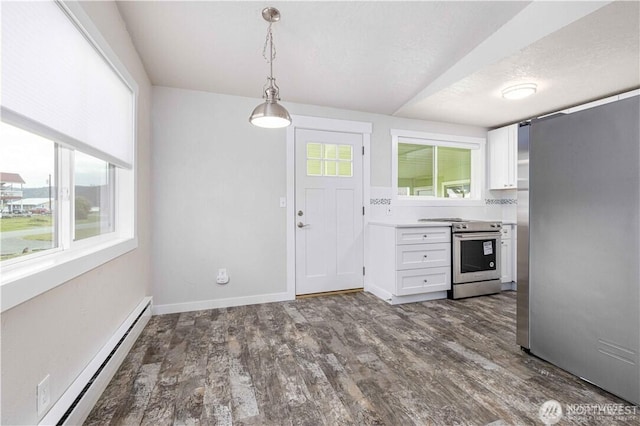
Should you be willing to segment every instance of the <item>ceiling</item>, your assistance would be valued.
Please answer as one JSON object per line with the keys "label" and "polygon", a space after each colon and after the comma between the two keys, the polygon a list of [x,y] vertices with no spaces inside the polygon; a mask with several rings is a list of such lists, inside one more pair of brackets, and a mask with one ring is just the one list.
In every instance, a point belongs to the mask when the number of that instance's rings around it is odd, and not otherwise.
{"label": "ceiling", "polygon": [[[268,66],[262,55],[267,25],[260,15],[265,6],[276,6],[283,17],[273,28],[277,54],[274,69],[284,105],[294,102],[412,118],[495,127],[640,87],[640,2],[502,2],[477,1],[461,2],[269,2],[130,2],[118,2],[119,9],[152,82],[156,85],[259,98],[268,73]],[[538,93],[519,102],[501,98],[502,88],[522,82],[537,83]]]}

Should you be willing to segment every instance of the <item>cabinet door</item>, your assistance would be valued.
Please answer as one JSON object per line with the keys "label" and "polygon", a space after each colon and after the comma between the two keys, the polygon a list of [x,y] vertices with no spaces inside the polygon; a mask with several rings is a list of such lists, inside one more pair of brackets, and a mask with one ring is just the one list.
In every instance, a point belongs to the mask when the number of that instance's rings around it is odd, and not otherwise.
{"label": "cabinet door", "polygon": [[512,242],[510,239],[506,240],[502,239],[501,244],[501,282],[508,283],[513,281],[513,270],[512,247]]}
{"label": "cabinet door", "polygon": [[508,126],[493,130],[488,132],[488,171],[489,189],[496,190],[511,189],[515,189],[517,180],[516,172],[517,158],[517,134],[518,124]]}

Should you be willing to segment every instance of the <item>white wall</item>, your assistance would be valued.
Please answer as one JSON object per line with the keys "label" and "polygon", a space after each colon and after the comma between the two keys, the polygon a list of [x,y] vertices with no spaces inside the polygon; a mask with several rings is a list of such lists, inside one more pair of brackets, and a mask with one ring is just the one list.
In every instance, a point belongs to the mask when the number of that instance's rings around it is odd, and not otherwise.
{"label": "white wall", "polygon": [[150,291],[150,196],[150,132],[151,86],[114,2],[92,2],[81,4],[138,83],[140,91],[138,113],[137,182],[138,228],[139,248],[96,269],[3,313],[1,317],[2,358],[1,373],[2,383],[1,424],[37,424],[36,397],[36,385],[50,373],[51,398],[54,403],[107,341],[126,317]]}
{"label": "white wall", "polygon": [[[284,129],[258,129],[249,124],[248,116],[261,99],[240,97],[154,86],[153,105],[153,292],[157,312],[177,311],[277,299],[286,289],[286,225],[285,209],[279,207],[279,198],[286,195],[286,134]],[[373,126],[371,145],[372,186],[387,187],[391,186],[391,128],[482,137],[486,137],[486,128],[414,120],[306,105],[284,103],[292,114],[372,122]],[[227,268],[231,279],[229,285],[221,286],[215,283],[217,268]]]}

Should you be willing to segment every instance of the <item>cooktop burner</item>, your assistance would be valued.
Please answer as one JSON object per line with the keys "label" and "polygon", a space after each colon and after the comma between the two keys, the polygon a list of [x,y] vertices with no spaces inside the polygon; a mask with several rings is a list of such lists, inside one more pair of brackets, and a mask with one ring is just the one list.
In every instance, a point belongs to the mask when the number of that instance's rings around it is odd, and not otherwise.
{"label": "cooktop burner", "polygon": [[463,220],[462,218],[423,218],[425,219],[420,219],[417,221],[422,222],[467,222],[467,220]]}
{"label": "cooktop burner", "polygon": [[453,223],[452,228],[452,233],[471,232],[492,232],[499,231],[502,226],[501,222],[473,220],[467,220],[459,218],[426,218],[417,220],[420,222],[446,222]]}

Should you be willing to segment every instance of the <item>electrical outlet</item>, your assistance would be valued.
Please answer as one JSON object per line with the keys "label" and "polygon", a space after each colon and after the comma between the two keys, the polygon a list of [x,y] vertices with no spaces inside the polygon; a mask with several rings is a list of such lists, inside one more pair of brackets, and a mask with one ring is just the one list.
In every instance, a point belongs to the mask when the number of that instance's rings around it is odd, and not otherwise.
{"label": "electrical outlet", "polygon": [[228,276],[226,268],[222,268],[218,270],[218,273],[216,278],[216,282],[219,284],[227,284],[229,281],[229,276]]}
{"label": "electrical outlet", "polygon": [[50,386],[50,375],[47,375],[37,386],[37,410],[38,416],[43,415],[49,407],[51,403]]}
{"label": "electrical outlet", "polygon": [[281,197],[280,200],[279,206],[282,208],[286,207],[286,197]]}

